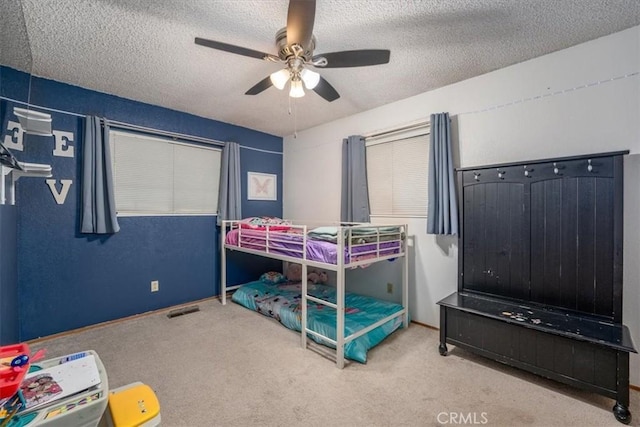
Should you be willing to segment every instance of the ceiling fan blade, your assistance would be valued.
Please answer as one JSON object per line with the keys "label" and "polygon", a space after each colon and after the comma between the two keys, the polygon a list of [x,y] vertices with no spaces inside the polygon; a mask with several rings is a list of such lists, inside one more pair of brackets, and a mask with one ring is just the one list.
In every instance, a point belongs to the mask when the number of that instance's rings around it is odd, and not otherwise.
{"label": "ceiling fan blade", "polygon": [[253,50],[229,44],[197,37],[195,39],[195,43],[199,45],[240,55],[260,59],[266,59],[272,57],[273,55],[266,53]]}
{"label": "ceiling fan blade", "polygon": [[341,97],[336,90],[321,76],[319,82],[313,90],[319,95],[329,102],[331,102]]}
{"label": "ceiling fan blade", "polygon": [[316,65],[317,67],[328,68],[338,68],[355,67],[376,65],[389,63],[390,58],[390,50],[384,50],[370,49],[368,50],[359,50],[335,52],[317,55],[312,58],[312,63],[325,57],[327,64],[325,65]]}
{"label": "ceiling fan blade", "polygon": [[262,80],[251,88],[246,92],[245,91],[245,95],[256,95],[262,92],[267,89],[273,85],[269,75],[267,77]]}
{"label": "ceiling fan blade", "polygon": [[308,48],[312,38],[315,16],[316,4],[316,0],[290,0],[287,19],[287,45],[298,44],[306,50]]}

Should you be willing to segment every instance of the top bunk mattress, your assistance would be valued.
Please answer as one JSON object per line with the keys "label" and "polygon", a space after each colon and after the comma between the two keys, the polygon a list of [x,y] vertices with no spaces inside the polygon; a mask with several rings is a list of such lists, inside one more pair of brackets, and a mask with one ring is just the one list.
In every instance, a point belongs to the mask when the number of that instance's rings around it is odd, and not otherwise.
{"label": "top bunk mattress", "polygon": [[[293,229],[264,230],[258,229],[234,228],[225,235],[225,244],[236,247],[288,256],[296,258],[303,258],[303,253],[307,253],[305,259],[330,264],[337,264],[338,254],[337,234],[341,227],[322,227],[311,230],[307,235],[306,242],[302,234]],[[350,239],[345,238],[344,249],[344,264],[401,253],[404,235],[400,227],[358,227],[351,230]]]}

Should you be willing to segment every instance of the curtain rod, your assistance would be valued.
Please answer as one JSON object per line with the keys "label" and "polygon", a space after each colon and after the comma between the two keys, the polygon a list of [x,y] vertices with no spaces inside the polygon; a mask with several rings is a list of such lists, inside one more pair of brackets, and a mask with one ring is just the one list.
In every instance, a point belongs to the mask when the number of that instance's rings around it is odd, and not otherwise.
{"label": "curtain rod", "polygon": [[[116,121],[107,120],[107,122],[113,124],[116,128],[125,129],[136,130],[153,134],[164,135],[173,138],[178,138],[190,141],[201,142],[218,146],[225,146],[224,142],[216,140],[200,137],[158,130]],[[11,98],[0,96],[1,99],[39,109],[65,114],[82,118],[86,118],[87,115],[73,112],[50,108],[25,102]],[[268,150],[251,147],[240,144],[240,148],[245,149],[262,152],[270,154],[282,155],[282,152]]]}
{"label": "curtain rod", "polygon": [[[181,139],[187,141],[199,142],[222,147],[225,145],[225,142],[201,137],[160,130],[122,122],[109,120],[110,119],[102,119],[103,123],[105,121],[110,126],[115,128],[132,130],[144,132],[154,135],[168,136],[174,139]],[[282,155],[282,152],[275,151],[251,147],[243,145],[239,145],[240,148],[271,154]]]}
{"label": "curtain rod", "polygon": [[102,119],[102,121],[111,127],[144,132],[152,134],[166,136],[171,138],[204,143],[219,146],[223,146],[226,144],[221,141],[195,136],[182,134],[174,132],[160,130],[132,124],[106,119]]}
{"label": "curtain rod", "polygon": [[366,139],[376,138],[393,134],[401,132],[413,130],[423,128],[430,128],[430,120],[420,120],[422,121],[415,122],[401,126],[385,130],[379,131],[364,135],[362,136]]}

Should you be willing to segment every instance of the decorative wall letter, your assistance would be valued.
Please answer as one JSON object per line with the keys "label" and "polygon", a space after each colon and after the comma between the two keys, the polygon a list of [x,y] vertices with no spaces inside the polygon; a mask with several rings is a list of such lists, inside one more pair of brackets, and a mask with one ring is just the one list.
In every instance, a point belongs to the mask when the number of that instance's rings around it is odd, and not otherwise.
{"label": "decorative wall letter", "polygon": [[72,132],[68,132],[56,130],[53,130],[53,134],[55,139],[55,147],[53,151],[53,156],[66,157],[74,157],[74,145],[67,145],[68,142],[73,142],[74,138],[74,134]]}
{"label": "decorative wall letter", "polygon": [[11,132],[5,136],[4,143],[5,147],[11,150],[24,151],[23,139],[24,131],[20,124],[18,122],[8,121],[7,130]]}
{"label": "decorative wall letter", "polygon": [[73,181],[64,179],[60,180],[62,187],[60,192],[58,193],[56,186],[56,179],[47,179],[46,182],[57,204],[64,204],[70,187]]}

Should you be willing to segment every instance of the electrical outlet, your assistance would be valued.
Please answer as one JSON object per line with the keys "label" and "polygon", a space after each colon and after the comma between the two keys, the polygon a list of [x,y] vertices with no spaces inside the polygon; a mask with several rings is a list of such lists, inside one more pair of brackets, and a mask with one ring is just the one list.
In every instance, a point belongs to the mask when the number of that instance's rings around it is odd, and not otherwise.
{"label": "electrical outlet", "polygon": [[389,283],[391,282],[387,283],[387,293],[393,293],[393,283]]}
{"label": "electrical outlet", "polygon": [[155,292],[159,291],[159,281],[155,280],[153,281],[151,281],[151,292]]}

